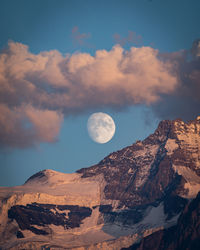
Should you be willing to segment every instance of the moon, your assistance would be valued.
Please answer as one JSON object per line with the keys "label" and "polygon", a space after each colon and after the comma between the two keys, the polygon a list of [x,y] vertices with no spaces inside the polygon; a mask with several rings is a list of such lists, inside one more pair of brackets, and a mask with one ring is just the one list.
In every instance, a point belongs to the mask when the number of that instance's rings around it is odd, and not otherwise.
{"label": "moon", "polygon": [[106,143],[111,140],[115,133],[115,124],[112,118],[112,117],[105,113],[99,112],[97,113],[93,113],[89,118],[87,123],[87,127],[89,135],[94,142],[101,143],[101,144]]}

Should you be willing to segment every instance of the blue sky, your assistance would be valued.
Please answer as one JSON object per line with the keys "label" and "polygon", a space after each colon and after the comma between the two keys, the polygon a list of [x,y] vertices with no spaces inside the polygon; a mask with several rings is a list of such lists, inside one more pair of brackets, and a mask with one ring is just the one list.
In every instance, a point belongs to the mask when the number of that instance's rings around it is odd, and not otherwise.
{"label": "blue sky", "polygon": [[[166,53],[173,59],[172,52],[183,50],[189,51],[194,41],[200,37],[199,25],[200,21],[200,2],[196,0],[191,1],[185,0],[171,0],[165,1],[155,0],[91,1],[71,0],[65,1],[45,0],[41,1],[35,0],[20,0],[16,1],[6,0],[0,0],[0,48],[5,50],[10,40],[14,43],[20,43],[29,47],[29,52],[35,55],[45,51],[58,51],[64,56],[68,54],[72,55],[88,53],[93,57],[98,50],[110,51],[114,45],[120,41],[124,51],[130,51],[131,47],[140,48],[144,46],[153,48],[161,53]],[[1,169],[0,186],[10,186],[23,184],[28,177],[43,169],[52,169],[66,173],[70,173],[82,168],[97,163],[108,154],[131,144],[137,140],[141,140],[154,131],[161,119],[173,118],[178,115],[182,118],[184,110],[180,109],[184,104],[183,95],[175,98],[179,103],[180,108],[174,114],[171,106],[167,105],[168,98],[155,107],[157,102],[150,103],[146,101],[137,103],[120,104],[117,108],[107,102],[102,104],[87,106],[77,112],[64,111],[63,119],[56,142],[40,141],[34,146],[19,147],[6,145],[3,134],[1,139],[0,164]],[[97,144],[89,138],[86,126],[89,115],[96,111],[105,112],[112,116],[116,124],[116,133],[112,140],[105,144]],[[186,117],[193,119],[199,108],[199,95],[193,97],[197,99],[195,111]],[[196,68],[199,72],[199,65],[197,59],[195,59]],[[193,84],[199,89],[199,80]],[[11,106],[12,112],[15,112],[15,106]],[[4,92],[5,102],[10,108],[6,101],[6,92]],[[188,105],[194,105],[189,103],[189,97],[187,97]],[[19,99],[25,98],[18,95]],[[116,40],[116,34],[120,39]],[[159,108],[163,106],[163,111]],[[133,37],[129,37],[131,33]]]}

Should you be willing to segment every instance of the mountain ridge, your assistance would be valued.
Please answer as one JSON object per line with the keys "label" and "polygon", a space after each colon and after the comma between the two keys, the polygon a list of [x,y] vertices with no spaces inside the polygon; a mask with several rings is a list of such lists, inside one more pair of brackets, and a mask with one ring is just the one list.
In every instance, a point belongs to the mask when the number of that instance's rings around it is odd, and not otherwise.
{"label": "mountain ridge", "polygon": [[74,249],[79,247],[83,249],[119,249],[129,246],[154,232],[164,228],[170,228],[177,223],[178,218],[190,200],[195,198],[200,188],[200,117],[185,124],[181,119],[161,121],[154,133],[145,139],[110,154],[97,164],[87,168],[83,168],[70,175],[47,169],[33,175],[21,186],[0,189],[1,214],[0,219],[0,246],[4,249],[15,249],[26,248],[27,244],[36,249],[44,247],[66,249]]}

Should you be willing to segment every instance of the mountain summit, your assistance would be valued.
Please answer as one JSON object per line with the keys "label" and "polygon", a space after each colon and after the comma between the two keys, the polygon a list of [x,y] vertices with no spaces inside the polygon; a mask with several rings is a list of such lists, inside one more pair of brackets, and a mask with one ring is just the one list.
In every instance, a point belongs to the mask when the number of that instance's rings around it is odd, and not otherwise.
{"label": "mountain summit", "polygon": [[119,249],[128,247],[157,231],[175,226],[179,217],[191,200],[195,198],[200,189],[200,117],[187,123],[179,119],[172,121],[162,121],[154,133],[142,141],[138,141],[132,145],[111,154],[106,157],[96,165],[78,170],[75,174],[68,174],[61,173],[51,170],[44,170],[32,176],[21,186],[0,189],[1,210],[0,221],[0,245],[2,249],[43,249],[47,248],[54,249]]}

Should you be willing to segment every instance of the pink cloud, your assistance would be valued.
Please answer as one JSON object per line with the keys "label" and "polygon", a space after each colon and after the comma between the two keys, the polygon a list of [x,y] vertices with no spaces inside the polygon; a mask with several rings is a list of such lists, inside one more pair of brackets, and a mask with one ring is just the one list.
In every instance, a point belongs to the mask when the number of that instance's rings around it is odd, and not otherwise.
{"label": "pink cloud", "polygon": [[40,140],[46,142],[55,142],[59,133],[61,122],[62,124],[63,119],[63,115],[59,112],[58,111],[46,110],[37,109],[31,106],[27,106],[24,111],[27,118],[32,125],[35,132],[35,136]]}
{"label": "pink cloud", "polygon": [[[27,46],[19,43],[10,42],[7,49],[0,52],[0,144],[3,145],[21,147],[33,145],[42,142],[54,142],[58,136],[61,124],[64,117],[70,114],[76,114],[94,108],[108,107],[119,108],[137,104],[141,104],[150,105],[154,107],[165,98],[163,96],[173,96],[183,85],[186,90],[189,82],[194,91],[190,91],[191,96],[195,96],[199,100],[199,65],[199,60],[197,56],[190,63],[185,59],[182,52],[162,55],[156,50],[150,47],[143,47],[139,48],[133,47],[128,51],[125,50],[119,45],[114,46],[110,51],[104,50],[97,50],[94,56],[87,53],[77,53],[63,56],[59,51],[54,50],[34,54],[29,51]],[[192,51],[199,51],[197,48]],[[158,107],[163,107],[160,103]]]}
{"label": "pink cloud", "polygon": [[0,140],[1,146],[18,147],[24,148],[22,147],[32,146],[36,145],[41,142],[55,142],[58,137],[61,124],[63,119],[63,115],[56,111],[40,109],[35,108],[30,105],[22,105],[18,107],[10,107],[4,104],[0,104]]}

